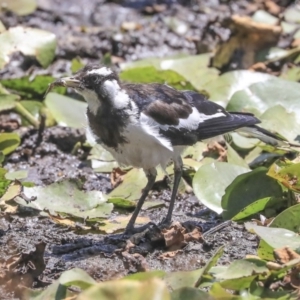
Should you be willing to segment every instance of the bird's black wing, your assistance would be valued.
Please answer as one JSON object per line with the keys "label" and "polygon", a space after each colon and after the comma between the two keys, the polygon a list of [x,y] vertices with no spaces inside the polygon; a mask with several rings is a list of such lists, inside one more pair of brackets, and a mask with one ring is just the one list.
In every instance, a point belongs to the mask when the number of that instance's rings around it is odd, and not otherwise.
{"label": "bird's black wing", "polygon": [[237,129],[242,127],[254,125],[261,122],[251,114],[243,113],[229,113],[221,106],[209,100],[202,94],[191,91],[178,91],[166,85],[158,84],[145,84],[141,85],[131,84],[126,84],[122,86],[138,107],[140,114],[149,118],[149,123],[154,123],[158,125],[160,129],[160,133],[171,141],[172,145],[191,145],[200,140],[211,138]]}

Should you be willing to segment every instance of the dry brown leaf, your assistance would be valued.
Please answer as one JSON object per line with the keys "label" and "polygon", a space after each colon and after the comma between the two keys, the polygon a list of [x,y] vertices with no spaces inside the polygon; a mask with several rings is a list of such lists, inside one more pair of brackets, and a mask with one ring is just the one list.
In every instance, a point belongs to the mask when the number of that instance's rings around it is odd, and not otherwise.
{"label": "dry brown leaf", "polygon": [[198,228],[194,228],[192,232],[186,233],[184,235],[184,239],[186,243],[187,243],[191,241],[196,241],[203,242],[203,239],[201,230]]}
{"label": "dry brown leaf", "polygon": [[120,254],[122,254],[123,260],[124,265],[127,270],[131,270],[137,272],[144,272],[149,271],[149,267],[147,262],[146,260],[141,254],[137,253],[131,254],[127,251],[124,251]]}
{"label": "dry brown leaf", "polygon": [[165,242],[165,244],[168,250],[172,251],[180,249],[187,244],[184,240],[184,234],[186,233],[186,229],[178,222],[174,222],[171,226],[171,227],[167,229],[163,229],[162,232]]}
{"label": "dry brown leaf", "polygon": [[279,262],[282,264],[284,264],[294,259],[299,258],[300,258],[300,255],[295,252],[295,251],[288,247],[283,247],[285,248],[275,249],[274,251],[274,255],[278,262]]}
{"label": "dry brown leaf", "polygon": [[118,167],[119,168],[114,168],[112,172],[110,177],[111,181],[112,188],[114,188],[119,185],[119,184],[123,182],[123,179],[124,175],[128,172],[123,170]]}
{"label": "dry brown leaf", "polygon": [[7,290],[12,291],[16,293],[20,293],[24,287],[32,287],[33,282],[45,269],[44,254],[46,243],[41,242],[35,245],[35,250],[28,253],[22,252],[12,256],[2,263],[0,269],[1,270],[0,277],[0,285],[4,284]]}
{"label": "dry brown leaf", "polygon": [[157,258],[165,260],[168,259],[175,257],[178,253],[182,253],[182,250],[177,250],[175,251],[171,251],[165,252],[158,256],[160,257]]}
{"label": "dry brown leaf", "polygon": [[207,144],[207,150],[204,150],[203,153],[204,156],[214,155],[216,153],[218,156],[217,160],[222,162],[223,161],[227,161],[227,150],[221,145],[219,141],[212,140],[212,141]]}
{"label": "dry brown leaf", "polygon": [[229,63],[234,61],[240,68],[248,68],[254,64],[257,52],[277,45],[282,29],[280,26],[260,23],[253,21],[250,17],[234,15],[230,20],[228,26],[232,33],[229,40],[218,46],[212,63],[213,66],[220,69],[228,65]]}

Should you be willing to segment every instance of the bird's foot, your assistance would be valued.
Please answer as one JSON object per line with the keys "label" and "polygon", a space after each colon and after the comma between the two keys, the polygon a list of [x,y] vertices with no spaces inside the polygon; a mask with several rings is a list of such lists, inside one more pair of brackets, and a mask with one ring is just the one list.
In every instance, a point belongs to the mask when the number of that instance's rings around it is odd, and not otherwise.
{"label": "bird's foot", "polygon": [[124,235],[129,235],[127,236],[131,235],[141,233],[148,229],[151,225],[156,226],[156,224],[152,222],[150,222],[148,223],[138,227],[130,226],[128,226],[125,228]]}
{"label": "bird's foot", "polygon": [[172,223],[172,219],[167,217],[163,218],[161,222],[160,222],[158,226],[159,226],[160,229],[163,229],[169,227]]}

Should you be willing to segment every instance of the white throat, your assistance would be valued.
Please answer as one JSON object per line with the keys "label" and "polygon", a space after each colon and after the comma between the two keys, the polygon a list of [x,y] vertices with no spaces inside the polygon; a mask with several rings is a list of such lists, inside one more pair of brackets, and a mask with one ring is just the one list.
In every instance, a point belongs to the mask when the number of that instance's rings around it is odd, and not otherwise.
{"label": "white throat", "polygon": [[83,96],[86,101],[88,105],[89,110],[95,115],[96,115],[98,111],[101,106],[101,102],[98,98],[97,94],[94,91],[90,90],[85,90],[81,91],[76,91]]}

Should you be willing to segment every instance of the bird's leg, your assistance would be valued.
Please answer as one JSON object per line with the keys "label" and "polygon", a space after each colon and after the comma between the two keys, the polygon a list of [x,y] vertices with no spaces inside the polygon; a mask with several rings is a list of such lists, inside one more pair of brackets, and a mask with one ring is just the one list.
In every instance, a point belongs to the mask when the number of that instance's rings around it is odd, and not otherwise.
{"label": "bird's leg", "polygon": [[138,202],[130,220],[127,226],[126,225],[125,233],[135,232],[134,231],[134,225],[137,217],[142,207],[145,200],[153,186],[154,185],[157,174],[157,172],[155,168],[151,168],[153,169],[145,170],[144,171],[148,180],[146,187],[143,189],[142,194]]}
{"label": "bird's leg", "polygon": [[163,219],[163,223],[169,223],[172,219],[172,215],[176,198],[177,193],[181,177],[182,177],[182,173],[183,163],[181,158],[180,156],[175,160],[174,161],[174,180],[173,187],[170,204],[169,207],[167,214],[164,220]]}

